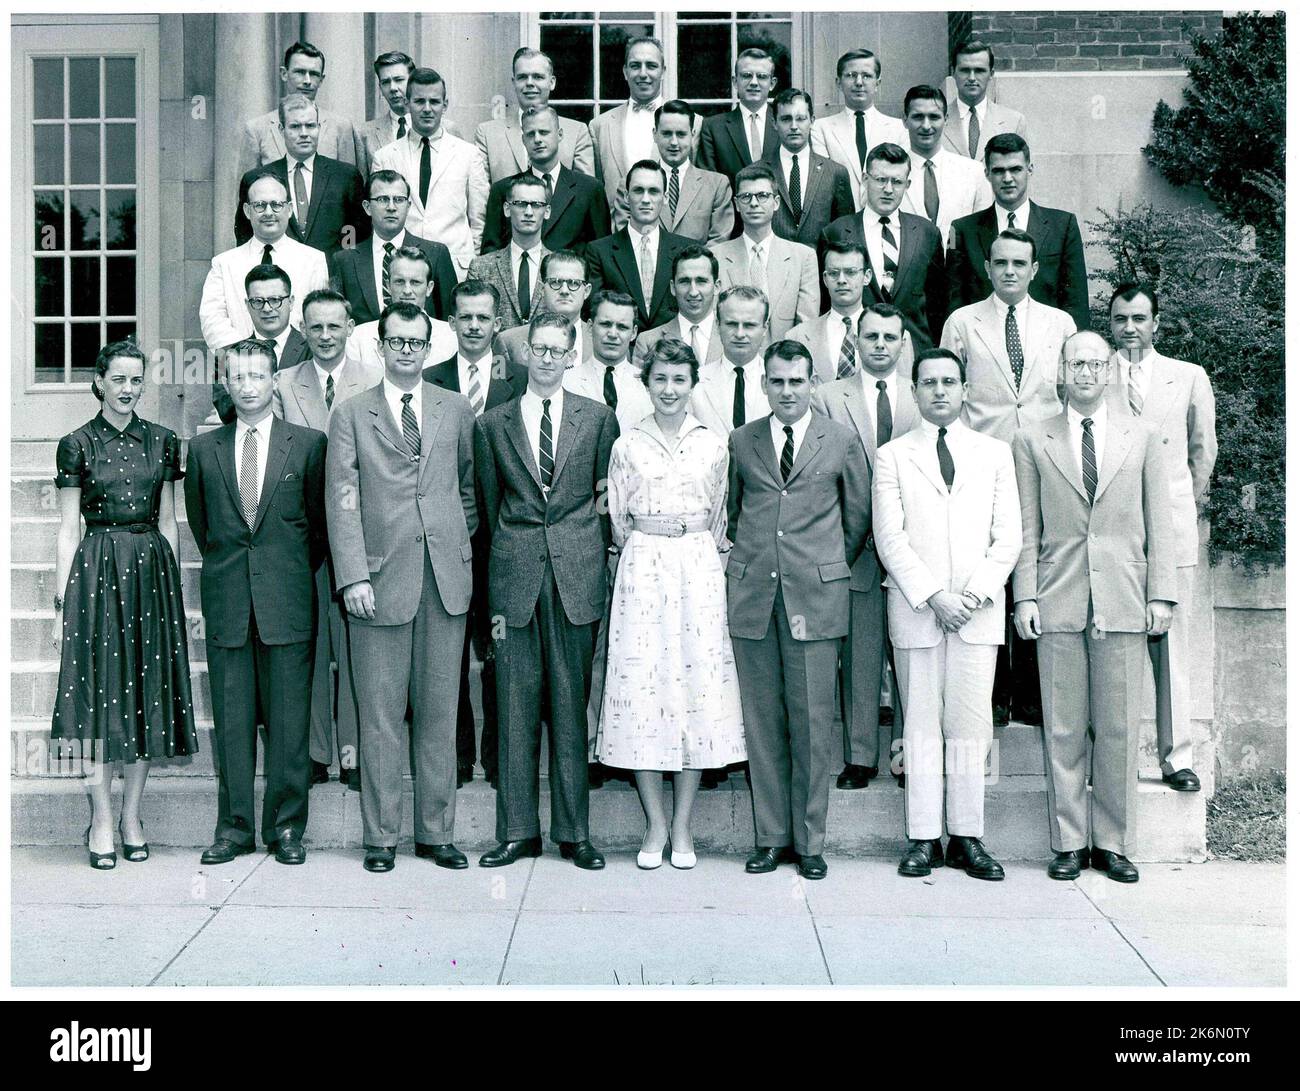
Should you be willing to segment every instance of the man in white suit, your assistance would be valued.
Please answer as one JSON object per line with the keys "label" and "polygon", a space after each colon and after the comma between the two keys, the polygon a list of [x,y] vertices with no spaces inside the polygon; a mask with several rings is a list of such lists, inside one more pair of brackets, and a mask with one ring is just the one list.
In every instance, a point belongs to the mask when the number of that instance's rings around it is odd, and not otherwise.
{"label": "man in white suit", "polygon": [[947,248],[953,219],[971,214],[993,204],[992,189],[979,162],[943,149],[940,145],[945,128],[946,98],[939,88],[920,85],[909,89],[904,100],[904,123],[908,131],[911,166],[908,189],[900,207],[905,211],[928,218],[938,229]]}
{"label": "man in white suit", "polygon": [[719,287],[719,262],[712,252],[700,246],[691,246],[674,256],[670,290],[677,304],[677,314],[669,321],[642,333],[637,337],[633,359],[639,374],[656,342],[664,336],[678,338],[691,347],[703,374],[705,367],[722,359],[723,349],[715,311],[715,303]]}
{"label": "man in white suit", "polygon": [[451,253],[461,280],[481,245],[489,186],[483,161],[473,145],[445,131],[442,121],[449,99],[444,79],[433,69],[417,68],[406,84],[412,130],[404,138],[381,149],[376,154],[371,169],[393,169],[404,175],[411,187],[411,200],[406,229],[417,237],[443,243]]}
{"label": "man in white suit", "polygon": [[[856,332],[863,312],[863,288],[866,281],[867,254],[864,247],[856,243],[836,240],[826,245],[823,258],[822,282],[830,298],[830,309],[814,318],[794,326],[785,336],[807,345],[811,353],[819,382],[823,384],[853,376],[859,369]],[[904,330],[903,345],[907,349],[910,343]],[[910,350],[905,363],[910,364]]]}
{"label": "man in white suit", "polygon": [[1206,373],[1199,365],[1162,356],[1152,345],[1159,326],[1159,303],[1154,287],[1130,282],[1116,287],[1110,302],[1111,331],[1117,350],[1112,362],[1115,380],[1109,393],[1111,411],[1132,415],[1154,426],[1161,436],[1171,491],[1169,507],[1173,525],[1179,606],[1167,633],[1147,642],[1155,682],[1157,739],[1163,782],[1178,791],[1198,791],[1201,783],[1194,770],[1189,685],[1191,634],[1189,612],[1199,551],[1198,517],[1216,460],[1215,399]]}
{"label": "man in white suit", "polygon": [[985,147],[990,138],[1001,133],[1014,133],[1027,140],[1028,134],[1025,119],[1020,112],[992,101],[988,97],[988,90],[995,66],[994,52],[990,46],[980,41],[968,40],[957,47],[953,54],[952,74],[957,90],[957,99],[947,106],[947,118],[943,138],[944,148],[983,164]]}
{"label": "man in white suit", "polygon": [[690,161],[697,115],[687,102],[676,98],[655,110],[654,139],[659,158],[666,174],[666,196],[659,220],[665,229],[707,245],[729,238],[735,225],[731,181],[724,175],[694,166]]}
{"label": "man in white suit", "polygon": [[762,290],[749,285],[736,285],[722,292],[717,303],[717,321],[721,331],[723,359],[700,368],[700,380],[692,391],[690,412],[725,442],[733,429],[769,413],[770,408],[763,386],[763,352],[768,343],[768,305]]}
{"label": "man in white suit", "polygon": [[[242,175],[253,168],[285,158],[287,152],[277,108],[249,120],[246,124],[238,159],[238,174]],[[320,50],[310,43],[299,41],[289,46],[279,71],[282,97],[299,93],[314,101],[325,76],[325,59]],[[359,143],[353,124],[349,119],[318,107],[319,129],[318,154],[352,164],[359,162]]]}
{"label": "man in white suit", "polygon": [[900,120],[881,113],[875,106],[881,72],[879,57],[867,49],[853,49],[838,58],[836,83],[844,103],[844,109],[833,115],[816,119],[812,125],[811,144],[813,152],[843,165],[852,183],[855,211],[861,211],[866,201],[865,163],[868,152],[879,143],[891,143],[906,147],[908,143],[906,128]]}
{"label": "man in white suit", "polygon": [[[941,348],[921,352],[913,365],[913,388],[923,423],[877,451],[873,492],[873,520],[876,549],[885,568],[889,629],[905,711],[906,819],[908,846],[898,869],[900,875],[918,878],[947,863],[980,880],[1002,881],[1004,868],[984,849],[984,765],[994,735],[991,698],[997,648],[1004,640],[1004,585],[1020,555],[1022,536],[1015,470],[1009,445],[966,428],[959,419],[966,386],[964,365],[952,352]],[[946,859],[940,838],[946,823],[949,836]]]}
{"label": "man in white suit", "polygon": [[407,82],[417,66],[411,56],[399,51],[387,51],[374,59],[373,68],[384,105],[379,115],[356,128],[360,156],[357,165],[364,178],[368,180],[375,154],[382,148],[405,137],[411,128],[406,96]]}
{"label": "man in white suit", "polygon": [[784,339],[791,328],[816,316],[819,302],[816,253],[812,248],[777,236],[771,228],[778,202],[778,190],[774,169],[766,161],[743,167],[736,177],[736,203],[745,229],[739,237],[715,244],[710,248],[719,260],[720,284],[724,289],[739,284],[748,284],[763,290],[769,302],[770,341]]}
{"label": "man in white suit", "polygon": [[[480,123],[475,132],[475,144],[491,183],[529,169],[530,163],[521,132],[522,112],[531,107],[546,107],[556,84],[553,62],[547,53],[527,47],[522,47],[515,52],[512,63],[512,80],[518,107],[507,109],[505,116]],[[559,161],[567,168],[589,175],[595,172],[594,154],[590,135],[585,124],[575,119],[560,117]]]}

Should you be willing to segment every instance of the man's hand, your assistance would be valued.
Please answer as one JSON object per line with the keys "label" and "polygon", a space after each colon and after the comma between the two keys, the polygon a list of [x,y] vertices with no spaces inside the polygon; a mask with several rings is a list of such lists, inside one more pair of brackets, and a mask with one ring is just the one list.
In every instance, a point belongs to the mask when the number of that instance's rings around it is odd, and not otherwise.
{"label": "man's hand", "polygon": [[619,554],[614,552],[609,552],[607,556],[607,568],[608,584],[610,588],[614,587],[616,579],[616,575],[619,559]]}
{"label": "man's hand", "polygon": [[1161,636],[1167,632],[1172,621],[1173,605],[1165,601],[1153,601],[1147,604],[1146,615],[1147,635],[1152,636]]}
{"label": "man's hand", "polygon": [[945,591],[938,591],[927,600],[936,616],[942,631],[949,633],[958,631],[971,618],[971,611],[958,594]]}
{"label": "man's hand", "polygon": [[1042,635],[1040,614],[1037,603],[1034,599],[1018,603],[1014,607],[1014,621],[1018,635],[1024,640],[1035,640]]}
{"label": "man's hand", "polygon": [[64,616],[63,612],[60,608],[55,613],[50,635],[50,641],[57,658],[60,653],[63,634],[63,626]]}
{"label": "man's hand", "polygon": [[349,585],[342,590],[343,602],[349,614],[355,617],[373,620],[375,613],[375,602],[373,589],[370,581],[364,580]]}

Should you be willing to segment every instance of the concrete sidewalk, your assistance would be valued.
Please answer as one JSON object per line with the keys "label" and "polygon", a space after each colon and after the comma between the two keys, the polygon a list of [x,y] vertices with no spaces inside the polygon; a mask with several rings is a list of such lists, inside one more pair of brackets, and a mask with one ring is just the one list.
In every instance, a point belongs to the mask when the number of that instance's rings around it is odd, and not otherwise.
{"label": "concrete sidewalk", "polygon": [[550,845],[544,858],[503,869],[447,872],[400,849],[395,872],[375,876],[362,870],[360,851],[315,850],[302,867],[283,867],[261,852],[218,868],[200,868],[197,851],[159,848],[145,865],[120,861],[112,873],[94,873],[80,848],[12,848],[12,983],[17,986],[146,985],[289,985],[740,986],[1147,985],[1280,986],[1285,984],[1285,866],[1224,861],[1143,865],[1141,883],[1126,887],[1089,872],[1074,884],[1049,881],[1041,864],[1011,863],[1004,883],[984,883],[945,869],[925,881],[899,878],[893,859],[828,857],[829,878],[807,884],[788,866],[769,876],[746,876],[739,856],[708,856],[691,872],[638,872],[631,854],[611,854],[605,872],[587,874],[560,860]]}

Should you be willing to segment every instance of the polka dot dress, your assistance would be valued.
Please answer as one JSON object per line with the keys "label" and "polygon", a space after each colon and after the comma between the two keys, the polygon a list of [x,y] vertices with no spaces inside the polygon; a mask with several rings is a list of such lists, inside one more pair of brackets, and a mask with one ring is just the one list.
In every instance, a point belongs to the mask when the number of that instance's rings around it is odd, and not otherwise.
{"label": "polka dot dress", "polygon": [[121,433],[100,415],[58,443],[56,486],[81,488],[81,510],[87,529],[75,555],[64,596],[62,658],[52,726],[53,739],[78,739],[93,746],[98,760],[145,760],[191,754],[197,750],[180,571],[170,546],[157,528],[163,483],[182,479],[179,439],[173,432],[135,416]]}

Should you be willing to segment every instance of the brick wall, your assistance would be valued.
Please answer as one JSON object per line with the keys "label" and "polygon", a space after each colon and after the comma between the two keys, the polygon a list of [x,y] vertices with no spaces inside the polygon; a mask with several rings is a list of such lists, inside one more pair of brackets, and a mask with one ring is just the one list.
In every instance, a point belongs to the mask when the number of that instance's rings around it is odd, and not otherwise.
{"label": "brick wall", "polygon": [[995,50],[999,71],[1075,71],[1175,69],[1184,67],[1183,56],[1188,49],[1189,30],[1213,33],[1221,24],[1221,13],[1210,11],[1135,13],[1124,11],[1058,11],[1031,13],[1006,11],[971,13],[969,33],[989,43]]}

